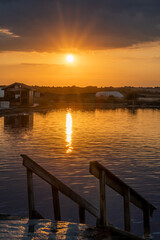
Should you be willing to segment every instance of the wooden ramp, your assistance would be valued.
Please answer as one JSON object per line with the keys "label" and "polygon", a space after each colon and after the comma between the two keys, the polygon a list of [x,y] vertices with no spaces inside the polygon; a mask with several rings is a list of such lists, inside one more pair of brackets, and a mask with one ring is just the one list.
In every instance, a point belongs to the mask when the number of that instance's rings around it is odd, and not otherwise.
{"label": "wooden ramp", "polygon": [[[85,211],[87,211],[97,219],[97,228],[94,228],[94,239],[134,239],[142,239],[130,233],[131,228],[130,224],[131,220],[130,213],[130,203],[134,204],[135,206],[139,208],[143,211],[144,233],[144,239],[151,239],[150,230],[150,218],[156,208],[146,200],[139,194],[134,190],[100,164],[97,162],[90,162],[90,173],[94,175],[99,180],[100,194],[100,211],[94,206],[55,177],[27,156],[25,155],[21,155],[23,159],[23,164],[27,169],[27,177],[28,195],[29,217],[31,219],[42,219],[43,217],[36,211],[35,206],[34,196],[33,181],[32,174],[35,174],[51,185],[53,196],[54,217],[56,221],[61,221],[61,216],[59,196],[59,192],[63,193],[64,195],[68,197],[78,205],[79,211],[79,223],[85,223]],[[124,197],[124,215],[125,231],[116,228],[110,225],[107,220],[106,206],[106,202],[105,185],[107,185]]]}

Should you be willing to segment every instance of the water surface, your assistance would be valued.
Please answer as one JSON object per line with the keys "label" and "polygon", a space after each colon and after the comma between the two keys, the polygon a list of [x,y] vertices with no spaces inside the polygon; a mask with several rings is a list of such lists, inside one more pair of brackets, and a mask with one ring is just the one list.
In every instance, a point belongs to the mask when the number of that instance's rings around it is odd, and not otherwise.
{"label": "water surface", "polygon": [[[98,161],[140,193],[160,210],[160,110],[149,109],[145,110],[140,109],[135,111],[125,109],[85,111],[79,110],[65,109],[67,110],[56,110],[46,113],[42,113],[11,115],[0,117],[0,206],[0,213],[7,213],[15,215],[27,216],[27,200],[26,177],[26,170],[22,165],[22,159],[19,154],[26,154],[92,203],[97,206],[99,205],[98,192],[98,182],[89,172],[89,161]],[[52,199],[50,186],[37,177],[34,177],[34,181],[36,204],[36,208],[46,217],[53,218]],[[107,188],[107,214],[110,222],[120,227],[123,227],[123,199],[111,190]],[[78,221],[78,210],[77,206],[65,197],[61,196],[62,218],[72,221]],[[142,235],[142,212],[134,207],[132,207],[132,230],[136,233]],[[151,223],[153,239],[160,239],[160,215],[159,210],[154,215]],[[87,215],[88,222],[94,222],[90,215]]]}

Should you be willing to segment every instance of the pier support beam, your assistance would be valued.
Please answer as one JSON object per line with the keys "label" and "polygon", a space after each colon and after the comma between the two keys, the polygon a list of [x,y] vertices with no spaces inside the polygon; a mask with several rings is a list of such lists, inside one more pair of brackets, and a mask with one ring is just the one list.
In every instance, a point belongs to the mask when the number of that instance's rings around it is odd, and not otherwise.
{"label": "pier support beam", "polygon": [[31,172],[28,168],[27,170],[27,181],[28,197],[28,201],[29,215],[29,219],[32,219],[35,211],[34,196],[33,185],[33,181],[32,170]]}
{"label": "pier support beam", "polygon": [[57,188],[53,186],[52,187],[52,191],[53,203],[54,213],[54,217],[56,221],[60,221],[61,219],[60,208],[59,193]]}
{"label": "pier support beam", "polygon": [[125,231],[131,232],[129,231],[131,231],[131,227],[130,212],[130,193],[129,188],[126,188],[124,191],[124,215]]}
{"label": "pier support beam", "polygon": [[107,225],[106,214],[106,199],[105,186],[106,182],[105,177],[105,173],[103,170],[100,174],[99,184],[100,186],[100,225],[105,226]]}
{"label": "pier support beam", "polygon": [[148,204],[146,204],[148,203],[144,204],[143,215],[144,229],[144,238],[147,240],[153,239],[152,238],[150,234],[150,208]]}

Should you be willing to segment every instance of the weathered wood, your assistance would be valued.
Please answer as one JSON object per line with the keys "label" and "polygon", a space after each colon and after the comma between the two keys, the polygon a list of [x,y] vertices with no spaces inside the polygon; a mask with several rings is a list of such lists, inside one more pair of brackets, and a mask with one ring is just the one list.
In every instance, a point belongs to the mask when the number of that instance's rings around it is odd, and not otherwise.
{"label": "weathered wood", "polygon": [[113,239],[111,240],[144,240],[144,238],[139,237],[129,232],[122,230],[118,228],[114,228],[116,227],[109,225],[106,227],[96,229],[97,231],[97,238],[95,237],[94,239],[100,240],[102,239],[109,240]]}
{"label": "weathered wood", "polygon": [[34,213],[35,209],[34,198],[33,183],[33,180],[32,171],[31,171],[27,169],[27,181],[28,197],[28,201],[29,215],[29,219],[33,218]]}
{"label": "weathered wood", "polygon": [[33,210],[35,211],[32,211],[32,214],[31,219],[44,219],[44,218],[37,210]]}
{"label": "weathered wood", "polygon": [[54,212],[54,217],[56,221],[60,221],[61,219],[60,209],[60,205],[59,196],[58,189],[53,186],[52,187],[53,204]]}
{"label": "weathered wood", "polygon": [[150,209],[148,204],[144,204],[143,212],[143,216],[144,230],[144,238],[147,239],[151,239],[150,230]]}
{"label": "weathered wood", "polygon": [[[112,188],[113,189],[124,197],[124,210],[125,226],[125,230],[129,232],[131,227],[130,224],[130,202],[132,203],[139,208],[143,210],[144,226],[144,235],[146,239],[150,239],[150,216],[152,216],[153,212],[156,208],[146,200],[143,197],[117,177],[104,167],[96,161],[94,162],[90,162],[90,173],[92,174],[101,181],[103,171],[106,177],[105,180],[105,184]],[[101,198],[100,196],[100,202],[101,200],[102,196]]]}
{"label": "weathered wood", "polygon": [[100,225],[105,226],[107,225],[106,216],[106,200],[105,185],[105,173],[103,170],[100,174],[99,184],[100,188]]}
{"label": "weathered wood", "polygon": [[130,209],[130,192],[129,188],[128,188],[124,190],[124,216],[125,230],[129,232],[131,231],[131,224]]}
{"label": "weathered wood", "polygon": [[50,184],[58,189],[58,191],[59,191],[71,199],[79,205],[84,208],[90,213],[97,218],[99,218],[98,210],[91,204],[67,186],[40,166],[27,156],[25,155],[21,155],[23,159],[23,165],[38,176],[43,179]]}
{"label": "weathered wood", "polygon": [[99,179],[100,177],[100,172],[103,171],[104,171],[107,177],[106,180],[106,185],[107,185],[117,192],[121,195],[124,196],[124,191],[122,191],[126,188],[129,188],[130,190],[130,202],[132,203],[139,208],[143,210],[144,203],[145,204],[149,204],[150,212],[150,216],[152,216],[154,210],[156,210],[156,207],[155,207],[151,204],[138,193],[126,184],[120,179],[117,177],[111,172],[96,161],[92,162],[90,162],[90,173],[95,176],[95,177]]}
{"label": "weathered wood", "polygon": [[84,208],[80,206],[79,207],[79,222],[84,224],[85,222],[85,208]]}

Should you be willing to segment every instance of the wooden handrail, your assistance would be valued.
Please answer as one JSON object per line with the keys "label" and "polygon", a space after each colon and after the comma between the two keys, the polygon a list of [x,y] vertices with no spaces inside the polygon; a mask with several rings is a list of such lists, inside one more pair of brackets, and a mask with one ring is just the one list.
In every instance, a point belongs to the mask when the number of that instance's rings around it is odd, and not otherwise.
{"label": "wooden handrail", "polygon": [[154,210],[156,210],[156,207],[155,207],[134,190],[111,172],[99,163],[96,161],[92,161],[94,162],[90,162],[90,173],[99,179],[100,185],[100,223],[103,225],[107,225],[106,212],[106,206],[105,189],[105,185],[107,185],[124,197],[124,214],[125,230],[129,232],[130,232],[131,227],[130,226],[130,202],[143,211],[144,227],[144,235],[147,239],[150,234],[150,216],[152,216]]}
{"label": "wooden handrail", "polygon": [[144,227],[144,235],[146,239],[149,239],[150,233],[150,216],[152,216],[153,212],[156,208],[145,199],[138,193],[130,187],[108,170],[96,161],[90,163],[90,173],[99,179],[100,191],[100,218],[97,208],[83,198],[47,171],[27,156],[22,154],[23,161],[23,165],[27,168],[27,178],[28,196],[29,214],[29,218],[43,218],[35,209],[34,195],[33,180],[32,175],[35,174],[51,185],[53,198],[54,216],[57,221],[61,220],[60,204],[59,197],[59,191],[65,195],[78,204],[79,210],[79,219],[81,223],[85,223],[85,209],[94,216],[102,226],[108,226],[106,210],[106,204],[105,185],[107,185],[124,197],[124,213],[125,231],[130,232],[131,228],[130,223],[131,219],[130,214],[130,203],[132,203],[143,211]]}
{"label": "wooden handrail", "polygon": [[91,204],[74,191],[43,168],[27,156],[22,154],[23,161],[23,165],[27,168],[27,176],[28,190],[29,210],[29,214],[30,218],[34,218],[33,213],[34,212],[38,213],[35,210],[34,201],[33,184],[32,177],[32,173],[34,173],[52,186],[53,200],[54,210],[55,216],[55,220],[61,220],[60,211],[60,207],[58,191],[59,191],[68,197],[72,200],[79,205],[79,212],[80,222],[84,222],[85,220],[85,210],[86,210],[91,214],[98,219],[99,219],[98,209]]}

